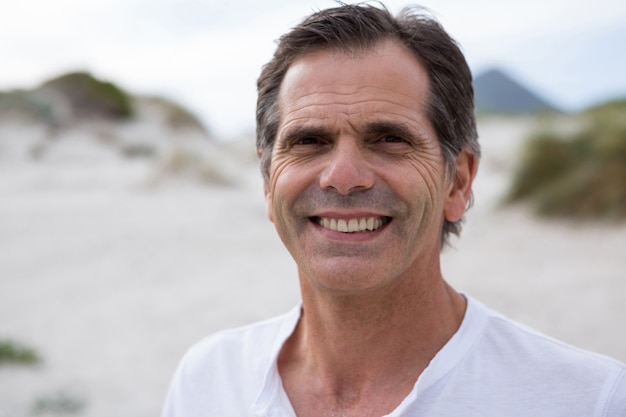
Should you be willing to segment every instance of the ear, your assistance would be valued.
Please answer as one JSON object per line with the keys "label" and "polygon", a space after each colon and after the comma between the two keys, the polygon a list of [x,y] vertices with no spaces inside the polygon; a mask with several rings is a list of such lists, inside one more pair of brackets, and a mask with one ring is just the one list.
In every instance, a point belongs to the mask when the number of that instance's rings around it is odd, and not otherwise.
{"label": "ear", "polygon": [[267,179],[264,179],[264,191],[266,210],[266,214],[268,218],[272,223],[274,222],[272,206],[272,194]]}
{"label": "ear", "polygon": [[[269,179],[265,173],[262,173],[263,177],[263,184],[264,194],[266,209],[266,214],[268,218],[271,222],[274,222],[272,207],[272,195],[270,190]],[[257,148],[257,154],[260,160],[262,161],[263,152],[261,148]]]}
{"label": "ear", "polygon": [[455,165],[456,169],[455,177],[450,183],[444,206],[444,213],[445,217],[448,221],[453,222],[460,220],[463,216],[471,198],[472,184],[476,174],[478,166],[478,160],[476,156],[464,150],[457,156]]}

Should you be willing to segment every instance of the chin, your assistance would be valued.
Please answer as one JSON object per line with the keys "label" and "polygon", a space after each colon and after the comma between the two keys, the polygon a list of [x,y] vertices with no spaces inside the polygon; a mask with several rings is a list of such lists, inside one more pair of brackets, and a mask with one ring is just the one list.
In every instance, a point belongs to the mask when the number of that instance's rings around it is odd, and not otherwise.
{"label": "chin", "polygon": [[389,284],[388,279],[380,278],[380,274],[373,273],[372,269],[364,266],[357,268],[342,265],[342,267],[330,267],[328,265],[324,268],[315,269],[310,273],[301,272],[302,281],[301,285],[306,285],[316,290],[326,293],[334,293],[338,295],[347,295],[371,292],[381,288]]}

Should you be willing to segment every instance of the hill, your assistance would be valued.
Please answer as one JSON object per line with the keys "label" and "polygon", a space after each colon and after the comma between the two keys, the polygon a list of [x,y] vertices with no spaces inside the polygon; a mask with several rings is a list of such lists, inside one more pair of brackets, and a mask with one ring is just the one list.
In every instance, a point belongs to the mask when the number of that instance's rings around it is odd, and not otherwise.
{"label": "hill", "polygon": [[0,123],[21,123],[40,124],[58,129],[67,129],[82,125],[91,125],[95,122],[107,122],[113,125],[118,125],[122,122],[147,122],[174,130],[192,130],[206,136],[209,134],[203,124],[196,116],[179,104],[161,97],[139,96],[125,91],[114,83],[96,78],[90,73],[81,71],[67,73],[43,82],[39,87],[29,90],[0,91]]}
{"label": "hill", "polygon": [[543,112],[557,111],[556,108],[538,94],[523,85],[501,70],[497,69],[490,69],[475,77],[474,81],[475,99],[477,111],[481,113],[518,114],[531,114]]}

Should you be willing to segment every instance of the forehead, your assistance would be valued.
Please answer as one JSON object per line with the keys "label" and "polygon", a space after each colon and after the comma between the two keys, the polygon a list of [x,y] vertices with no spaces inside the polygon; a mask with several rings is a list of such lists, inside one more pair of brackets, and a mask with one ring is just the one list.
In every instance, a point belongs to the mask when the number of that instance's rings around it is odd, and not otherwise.
{"label": "forehead", "polygon": [[424,68],[413,54],[398,42],[390,40],[382,42],[367,50],[347,53],[335,50],[321,50],[300,57],[290,67],[286,74],[280,89],[279,101],[281,110],[281,125],[321,121],[330,122],[345,119],[356,122],[359,117],[403,119],[402,122],[412,122],[427,123],[425,113],[428,91],[428,76]]}

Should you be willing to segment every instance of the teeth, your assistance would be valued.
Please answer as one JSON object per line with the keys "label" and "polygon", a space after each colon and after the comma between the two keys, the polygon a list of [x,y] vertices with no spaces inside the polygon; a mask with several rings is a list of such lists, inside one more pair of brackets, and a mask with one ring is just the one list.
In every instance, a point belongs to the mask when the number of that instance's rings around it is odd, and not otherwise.
{"label": "teeth", "polygon": [[378,229],[385,223],[383,218],[370,217],[368,218],[363,218],[357,219],[355,218],[347,220],[343,219],[325,218],[318,218],[318,224],[325,228],[335,231],[346,233],[353,233],[358,232],[373,231]]}

